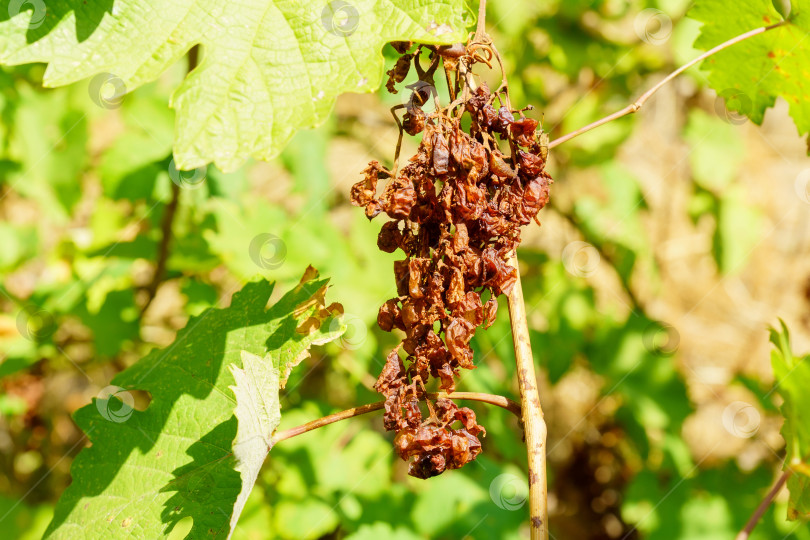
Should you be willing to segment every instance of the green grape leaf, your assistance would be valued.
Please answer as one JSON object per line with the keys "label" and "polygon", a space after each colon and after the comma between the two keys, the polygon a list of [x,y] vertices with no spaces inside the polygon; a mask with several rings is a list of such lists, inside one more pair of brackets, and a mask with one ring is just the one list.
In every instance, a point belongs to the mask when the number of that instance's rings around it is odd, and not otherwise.
{"label": "green grape leaf", "polygon": [[231,369],[236,384],[230,387],[236,397],[236,407],[234,413],[238,422],[237,434],[233,446],[237,467],[242,479],[242,488],[236,502],[231,520],[231,532],[235,527],[238,519],[258,476],[259,471],[269,451],[273,446],[272,433],[278,427],[281,418],[279,398],[280,378],[279,366],[274,365],[272,354],[263,358],[243,351],[242,356],[243,369],[232,364]]}
{"label": "green grape leaf", "polygon": [[[713,55],[702,64],[709,72],[709,84],[726,102],[727,110],[743,114],[757,124],[762,123],[766,109],[773,106],[777,97],[785,99],[800,134],[810,133],[810,102],[806,99],[810,86],[807,67],[810,63],[810,0],[792,0],[790,16],[783,25],[735,44]],[[700,34],[695,43],[696,48],[707,50],[746,32],[762,27],[776,24],[784,20],[771,0],[740,0],[731,4],[724,0],[698,0],[689,12],[689,16],[703,23]]]}
{"label": "green grape leaf", "polygon": [[383,73],[382,45],[393,40],[409,40],[435,44],[453,43],[465,39],[462,0],[317,0],[310,2],[283,2],[279,0],[247,0],[236,5],[218,0],[185,0],[157,3],[146,0],[85,1],[75,0],[49,0],[45,2],[18,2],[0,12],[0,64],[49,63],[42,83],[50,88],[92,77],[89,97],[106,108],[119,105],[125,93],[157,78],[196,45],[201,45],[200,63],[185,79],[170,100],[177,113],[174,152],[177,169],[188,170],[213,162],[225,172],[236,169],[250,156],[266,160],[278,154],[298,128],[316,126],[326,119],[339,93],[373,91],[379,87]]}
{"label": "green grape leaf", "polygon": [[[167,536],[179,521],[190,516],[194,522],[187,538],[228,538],[261,463],[250,440],[260,433],[265,457],[269,446],[266,441],[279,422],[278,392],[293,367],[306,357],[310,346],[338,338],[346,329],[338,316],[343,310],[337,303],[326,308],[324,299],[327,283],[310,267],[298,285],[268,307],[274,285],[265,281],[251,282],[234,295],[229,308],[208,310],[190,320],[170,347],[152,352],[116,377],[94,402],[76,412],[75,419],[93,445],[79,453],[72,466],[72,482],[59,501],[46,536],[50,538],[122,538],[126,537],[157,538]],[[143,411],[134,407],[136,391],[148,392],[151,400]],[[256,390],[264,397],[260,407],[249,407]],[[247,387],[260,380],[260,388]]]}
{"label": "green grape leaf", "polygon": [[[231,532],[233,531],[257,478],[262,465],[273,445],[272,434],[281,421],[279,390],[282,386],[281,381],[285,367],[291,362],[284,362],[284,356],[271,352],[263,358],[243,351],[242,356],[242,368],[232,364],[231,369],[236,384],[230,387],[236,397],[236,407],[234,413],[238,422],[237,434],[233,446],[236,468],[240,472],[242,480],[242,488],[236,502],[231,520]],[[321,344],[335,339],[333,335],[328,335],[312,344]]]}
{"label": "green grape leaf", "polygon": [[791,468],[793,472],[787,483],[790,494],[788,506],[788,519],[810,518],[810,418],[807,414],[810,409],[810,394],[807,390],[810,386],[810,355],[799,358],[794,356],[791,349],[789,331],[781,320],[781,332],[771,328],[771,341],[776,348],[771,355],[771,363],[777,380],[776,387],[784,400],[781,411],[785,419],[782,431],[786,444],[785,469]]}

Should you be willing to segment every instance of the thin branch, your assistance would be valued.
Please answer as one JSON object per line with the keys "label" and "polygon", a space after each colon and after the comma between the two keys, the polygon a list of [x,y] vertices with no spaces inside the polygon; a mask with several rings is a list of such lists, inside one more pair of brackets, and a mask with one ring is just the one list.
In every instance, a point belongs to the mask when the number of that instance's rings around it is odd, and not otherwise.
{"label": "thin branch", "polygon": [[517,257],[514,253],[509,262],[517,272],[516,282],[508,294],[508,302],[511,326],[513,337],[518,379],[521,398],[522,418],[527,449],[529,474],[529,503],[531,526],[531,540],[548,540],[546,445],[547,430],[541,406],[528,330],[528,324],[519,271]]}
{"label": "thin branch", "polygon": [[784,20],[768,26],[755,29],[735,37],[713,48],[675,70],[645,93],[634,102],[623,109],[573,132],[565,135],[549,143],[549,150],[554,147],[600,126],[627,115],[638,112],[648,99],[662,87],[686,70],[718,52],[747,39],[787,24],[789,20]]}
{"label": "thin branch", "polygon": [[485,23],[486,19],[486,0],[480,0],[479,5],[478,16],[475,35],[473,41],[474,42],[481,42],[482,38],[486,33],[486,27]]}
{"label": "thin branch", "polygon": [[[512,255],[510,263],[515,269],[517,276],[516,282],[508,294],[509,313],[514,344],[518,380],[521,399],[522,420],[527,448],[529,483],[530,540],[548,540],[547,484],[546,447],[547,430],[540,402],[528,330],[528,326],[516,254]],[[486,0],[480,0],[476,33],[473,39],[473,43],[484,43],[487,36],[485,30]],[[501,67],[502,81],[500,90],[504,92],[504,105],[511,110],[506,73],[500,55],[491,40],[486,40]],[[465,86],[465,97],[468,88],[474,87],[474,81],[469,81]],[[515,146],[510,140],[511,155],[515,156]]]}
{"label": "thin branch", "polygon": [[754,512],[748,521],[745,526],[737,536],[735,540],[747,540],[751,533],[771,504],[776,496],[781,490],[793,472],[792,469],[788,469],[782,474],[771,489],[766,495]]}
{"label": "thin branch", "polygon": [[[171,197],[170,201],[166,207],[161,224],[161,239],[158,249],[155,271],[149,284],[145,289],[147,295],[146,300],[141,310],[141,314],[145,313],[153,300],[160,285],[164,278],[172,236],[172,230],[177,208],[179,204],[180,188],[179,184],[171,181]],[[194,46],[188,51],[187,64],[187,72],[189,73],[195,69],[198,64],[199,56],[199,46]]]}
{"label": "thin branch", "polygon": [[275,433],[272,438],[272,445],[276,443],[339,421],[383,409],[385,402],[381,401],[364,405],[346,410],[323,417],[293,428]]}
{"label": "thin branch", "polygon": [[150,283],[145,289],[147,294],[146,302],[141,310],[142,314],[146,312],[156,294],[157,290],[164,278],[172,236],[172,231],[174,219],[179,202],[180,188],[179,184],[170,181],[172,193],[170,202],[166,206],[161,225],[161,240],[158,247],[156,267]]}
{"label": "thin branch", "polygon": [[[278,442],[336,422],[375,411],[384,409],[385,401],[377,402],[349,409],[317,419],[302,425],[286,430],[278,432],[272,437],[273,444]],[[504,396],[471,392],[459,392],[449,393],[426,393],[426,398],[433,400],[441,398],[476,401],[502,407],[519,417],[521,409],[519,404]]]}

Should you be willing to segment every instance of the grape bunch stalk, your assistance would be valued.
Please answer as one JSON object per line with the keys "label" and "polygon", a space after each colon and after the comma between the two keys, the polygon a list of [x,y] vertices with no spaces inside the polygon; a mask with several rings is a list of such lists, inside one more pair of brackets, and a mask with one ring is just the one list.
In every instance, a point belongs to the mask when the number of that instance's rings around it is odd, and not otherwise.
{"label": "grape bunch stalk", "polygon": [[[409,462],[409,474],[418,478],[428,478],[463,466],[481,453],[480,435],[485,433],[472,410],[445,398],[428,399],[428,386],[436,379],[440,389],[452,394],[460,370],[475,368],[470,341],[479,327],[488,328],[496,318],[498,296],[509,292],[517,280],[517,270],[507,262],[520,242],[520,227],[529,224],[548,202],[551,177],[544,171],[549,141],[534,119],[511,107],[505,79],[493,93],[472,71],[476,63],[492,68],[493,58],[502,66],[500,56],[488,37],[475,34],[466,44],[438,47],[401,42],[392,44],[401,56],[389,72],[388,91],[394,93],[413,68],[419,80],[405,87],[407,102],[391,110],[401,129],[392,171],[373,160],[363,172],[364,178],[352,187],[350,200],[372,219],[384,212],[391,219],[382,225],[377,247],[389,254],[401,249],[406,258],[393,263],[398,295],[386,301],[379,310],[378,325],[385,331],[401,330],[406,336],[390,353],[374,388],[385,397],[384,429],[396,432],[394,447],[399,456]],[[400,170],[397,166],[403,133],[423,136],[416,152]],[[451,103],[442,106],[433,80],[440,67],[444,72]],[[423,110],[432,100],[433,112]],[[396,114],[404,108],[401,122]],[[378,195],[378,184],[385,183]]]}

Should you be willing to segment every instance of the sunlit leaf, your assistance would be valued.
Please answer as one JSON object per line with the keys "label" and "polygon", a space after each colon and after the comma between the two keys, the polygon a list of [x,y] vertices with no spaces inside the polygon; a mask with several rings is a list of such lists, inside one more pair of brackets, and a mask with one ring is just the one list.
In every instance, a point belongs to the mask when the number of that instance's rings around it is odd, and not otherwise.
{"label": "sunlit leaf", "polygon": [[[791,114],[801,135],[810,131],[810,103],[806,98],[808,91],[808,74],[807,67],[810,63],[810,47],[808,37],[810,33],[810,0],[792,0],[790,16],[784,25],[736,44],[714,55],[703,63],[703,68],[709,70],[709,83],[725,101],[727,109],[743,114],[758,124],[762,123],[766,109],[773,106],[777,97],[782,97],[789,105]],[[703,23],[696,47],[706,50],[751,30],[778,23],[784,19],[776,9],[772,0],[740,0],[732,5],[723,0],[698,0],[688,14]]]}
{"label": "sunlit leaf", "polygon": [[108,108],[121,102],[124,93],[155,79],[184,56],[195,44],[202,47],[200,64],[175,91],[171,104],[177,111],[175,157],[178,168],[186,171],[212,162],[227,172],[240,166],[248,156],[267,159],[278,154],[297,129],[321,124],[330,112],[336,96],[344,92],[363,92],[378,89],[383,71],[382,46],[392,40],[411,40],[429,43],[450,43],[464,39],[461,0],[426,1],[422,0],[320,0],[313,2],[283,2],[276,0],[251,0],[237,4],[212,0],[187,0],[157,3],[143,0],[94,1],[50,0],[44,3],[23,4],[17,10],[0,8],[0,19],[15,14],[0,24],[0,62],[6,64],[49,63],[43,83],[51,88],[91,77],[90,98]]}
{"label": "sunlit leaf", "polygon": [[[279,422],[278,390],[292,368],[308,355],[308,347],[337,338],[345,328],[334,316],[340,307],[323,305],[326,284],[310,267],[300,284],[267,308],[273,285],[265,281],[251,283],[233,297],[230,308],[208,310],[190,320],[169,348],[154,351],[116,377],[93,403],[79,410],[74,417],[93,445],[78,455],[71,469],[73,480],[59,502],[47,536],[54,538],[94,537],[98,538],[161,537],[169,533],[184,517],[194,518],[189,538],[229,536],[260,465],[256,453],[246,453],[252,440],[263,444],[264,456],[269,448],[266,439]],[[151,400],[145,410],[135,410],[134,390],[147,391]],[[249,408],[249,396],[255,398],[257,390],[265,398],[261,408]],[[261,388],[250,387],[261,380]]]}

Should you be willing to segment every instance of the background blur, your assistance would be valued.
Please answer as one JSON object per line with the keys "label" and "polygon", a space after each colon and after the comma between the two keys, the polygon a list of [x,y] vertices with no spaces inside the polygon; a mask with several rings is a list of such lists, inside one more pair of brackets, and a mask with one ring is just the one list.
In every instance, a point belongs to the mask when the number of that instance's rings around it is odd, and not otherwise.
{"label": "background blur", "polygon": [[[777,475],[784,452],[769,363],[767,327],[781,316],[791,328],[796,352],[810,351],[810,159],[781,101],[760,128],[727,110],[694,68],[655,95],[640,113],[603,127],[553,150],[548,169],[557,181],[541,222],[526,229],[520,254],[535,357],[543,373],[543,404],[549,426],[550,510],[553,534],[560,539],[729,539],[740,529]],[[41,90],[42,65],[0,70],[0,525],[6,538],[38,538],[48,523],[54,503],[69,482],[70,463],[86,442],[69,415],[100,393],[113,376],[153,348],[167,346],[191,314],[228,303],[232,293],[257,275],[292,286],[310,262],[333,281],[330,299],[344,304],[350,331],[340,341],[315,350],[289,381],[283,403],[282,429],[378,398],[371,388],[395,339],[375,327],[378,305],[394,294],[392,260],[375,246],[381,220],[370,222],[348,203],[348,189],[371,158],[390,164],[398,134],[388,111],[403,95],[345,95],[327,125],[298,135],[280,158],[225,175],[214,169],[179,174],[170,162],[174,123],[167,99],[186,71],[180,64],[160,80],[116,101],[88,82],[57,90]],[[274,448],[236,532],[240,539],[514,539],[527,537],[525,456],[516,420],[505,411],[472,404],[487,432],[482,456],[472,465],[425,482],[407,477],[405,464],[395,457],[379,416],[368,415],[283,442]],[[697,52],[691,48],[698,25],[684,17],[687,1],[491,0],[487,20],[507,66],[513,104],[531,104],[554,138],[621,108]],[[458,389],[518,396],[505,304],[494,327],[474,338],[477,369],[465,374]],[[165,281],[147,301],[173,182],[181,187]],[[757,529],[754,538],[810,539],[807,525],[787,522],[781,496]],[[402,155],[414,152],[417,141],[407,140]]]}

